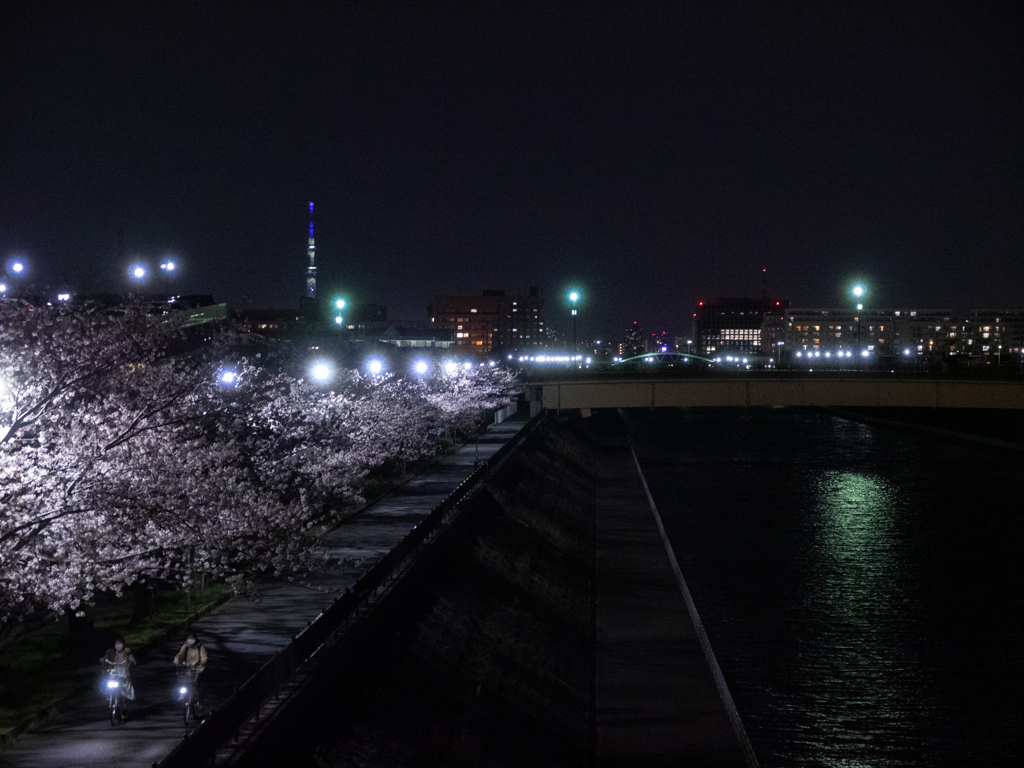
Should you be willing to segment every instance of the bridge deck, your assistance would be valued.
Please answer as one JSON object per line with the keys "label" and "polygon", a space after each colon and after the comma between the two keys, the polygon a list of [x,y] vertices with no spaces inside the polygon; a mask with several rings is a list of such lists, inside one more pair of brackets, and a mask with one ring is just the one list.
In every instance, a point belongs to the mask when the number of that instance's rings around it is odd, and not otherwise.
{"label": "bridge deck", "polygon": [[1024,381],[901,378],[897,377],[780,377],[752,374],[743,377],[717,376],[689,379],[673,378],[620,378],[582,377],[578,379],[547,382],[536,385],[541,390],[543,406],[548,409],[683,407],[776,407],[799,406],[834,407],[900,407],[1024,409]]}

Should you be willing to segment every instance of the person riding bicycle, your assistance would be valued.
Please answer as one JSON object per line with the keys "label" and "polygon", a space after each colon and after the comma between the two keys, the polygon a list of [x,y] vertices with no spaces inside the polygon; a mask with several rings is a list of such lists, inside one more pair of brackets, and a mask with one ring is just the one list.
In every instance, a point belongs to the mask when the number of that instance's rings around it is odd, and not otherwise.
{"label": "person riding bicycle", "polygon": [[123,685],[126,701],[134,701],[136,697],[131,678],[131,667],[135,665],[136,661],[130,648],[125,645],[123,637],[117,635],[113,645],[100,660],[100,664],[110,671],[111,675],[117,678]]}
{"label": "person riding bicycle", "polygon": [[199,641],[195,632],[189,632],[185,642],[174,658],[174,665],[183,664],[187,666],[195,668],[197,675],[204,670],[208,660],[208,655],[205,646]]}
{"label": "person riding bicycle", "polygon": [[199,676],[205,669],[208,658],[206,647],[198,640],[195,631],[189,631],[185,642],[173,660],[175,665],[184,665],[193,671],[193,683],[197,692]]}

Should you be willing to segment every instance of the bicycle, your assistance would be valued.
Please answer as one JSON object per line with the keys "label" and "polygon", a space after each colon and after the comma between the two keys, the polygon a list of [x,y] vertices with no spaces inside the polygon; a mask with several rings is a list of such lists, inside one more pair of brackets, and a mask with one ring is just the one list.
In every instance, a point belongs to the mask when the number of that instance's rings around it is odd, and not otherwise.
{"label": "bicycle", "polygon": [[185,725],[197,717],[196,708],[198,699],[196,682],[200,673],[195,665],[186,665],[182,664],[177,669],[178,689],[177,694],[179,703],[183,706],[183,720]]}
{"label": "bicycle", "polygon": [[115,726],[127,719],[126,703],[127,699],[127,674],[125,662],[115,663],[107,662],[110,666],[103,676],[102,690],[107,695],[111,726]]}

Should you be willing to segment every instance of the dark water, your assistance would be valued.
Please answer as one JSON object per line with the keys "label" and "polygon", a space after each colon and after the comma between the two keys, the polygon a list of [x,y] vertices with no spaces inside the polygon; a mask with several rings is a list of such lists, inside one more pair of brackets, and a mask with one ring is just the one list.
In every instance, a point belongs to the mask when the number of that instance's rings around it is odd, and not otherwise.
{"label": "dark water", "polygon": [[627,422],[649,484],[718,659],[762,766],[834,766],[843,768],[913,766],[1024,765],[1024,704],[1022,666],[1024,630],[1024,467],[1020,460],[807,412],[722,413],[686,411],[629,412]]}

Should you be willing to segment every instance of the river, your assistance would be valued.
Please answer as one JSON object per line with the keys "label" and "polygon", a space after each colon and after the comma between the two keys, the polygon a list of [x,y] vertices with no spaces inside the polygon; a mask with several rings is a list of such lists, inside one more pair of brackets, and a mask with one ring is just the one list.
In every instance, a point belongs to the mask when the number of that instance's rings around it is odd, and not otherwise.
{"label": "river", "polygon": [[646,477],[719,662],[762,767],[821,766],[840,768],[919,766],[1019,765],[1024,748],[1024,646],[1024,462],[1019,458],[972,449],[813,412],[788,410],[722,412],[693,410],[627,411],[626,421]]}

